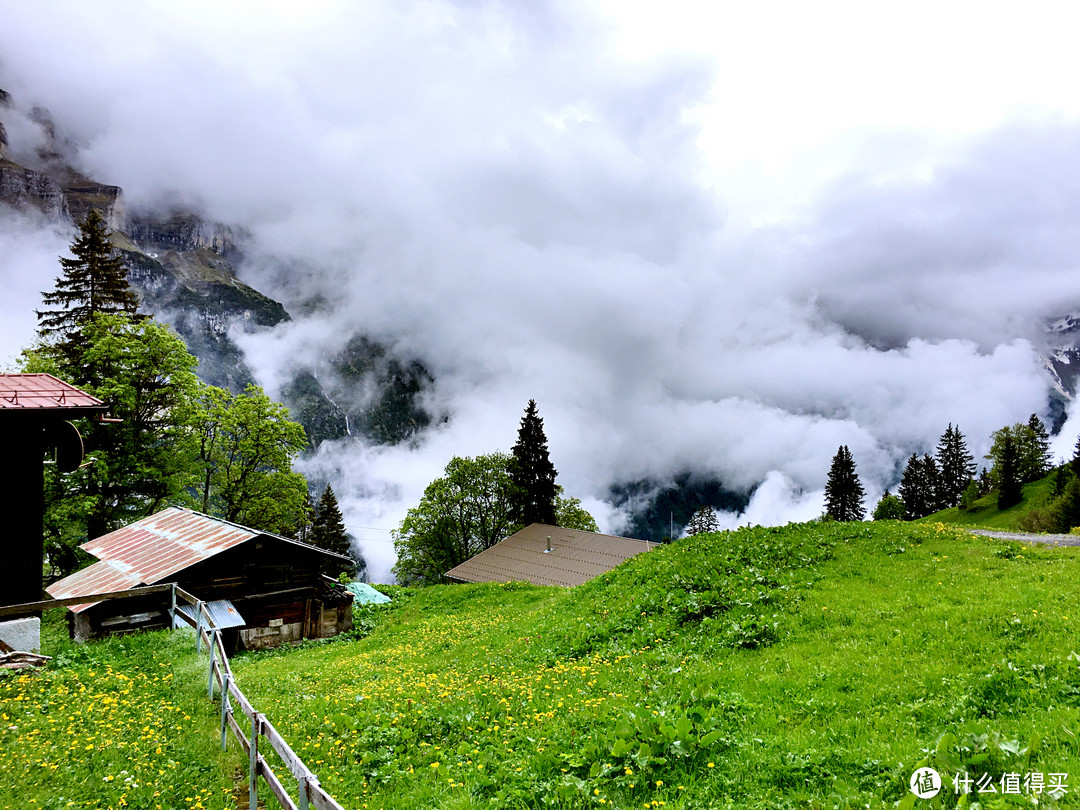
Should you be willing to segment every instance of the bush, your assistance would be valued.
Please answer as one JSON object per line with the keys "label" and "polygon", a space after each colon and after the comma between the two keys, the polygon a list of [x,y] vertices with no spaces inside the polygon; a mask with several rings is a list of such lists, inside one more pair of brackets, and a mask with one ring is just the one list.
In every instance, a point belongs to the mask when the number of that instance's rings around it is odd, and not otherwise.
{"label": "bush", "polygon": [[905,505],[903,501],[899,496],[893,495],[886,491],[886,492],[876,506],[872,515],[874,520],[903,520],[905,513]]}

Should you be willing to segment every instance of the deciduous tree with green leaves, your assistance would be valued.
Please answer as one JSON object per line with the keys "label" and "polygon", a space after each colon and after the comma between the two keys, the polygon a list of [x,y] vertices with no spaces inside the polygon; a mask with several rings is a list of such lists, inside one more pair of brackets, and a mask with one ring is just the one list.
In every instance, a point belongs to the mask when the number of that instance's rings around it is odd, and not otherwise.
{"label": "deciduous tree with green leaves", "polygon": [[556,525],[563,528],[586,531],[599,532],[598,526],[592,515],[584,509],[579,498],[565,497],[560,494],[556,499]]}
{"label": "deciduous tree with green leaves", "polygon": [[517,486],[510,473],[510,457],[500,452],[470,458],[454,457],[447,465],[442,476],[428,485],[418,506],[410,510],[393,536],[398,559],[393,571],[400,585],[437,584],[445,572],[498,542],[522,527],[513,518],[514,506],[518,501]]}
{"label": "deciduous tree with green leaves", "polygon": [[199,510],[259,530],[295,537],[306,522],[307,481],[301,474],[293,471],[292,462],[307,444],[303,428],[291,420],[285,406],[272,400],[257,386],[249,385],[242,395],[206,385],[198,397],[189,425],[192,433],[199,474]]}
{"label": "deciduous tree with green leaves", "polygon": [[22,372],[50,372],[108,403],[111,415],[120,421],[103,423],[85,418],[76,423],[83,436],[89,465],[63,475],[47,464],[45,531],[50,566],[56,576],[71,572],[78,562],[75,546],[152,513],[171,502],[183,500],[195,476],[189,440],[192,403],[201,384],[193,372],[197,362],[172,330],[151,320],[134,320],[126,315],[98,314],[82,327],[80,361],[73,364],[70,355],[56,350],[55,344],[41,343],[23,353],[20,363]]}

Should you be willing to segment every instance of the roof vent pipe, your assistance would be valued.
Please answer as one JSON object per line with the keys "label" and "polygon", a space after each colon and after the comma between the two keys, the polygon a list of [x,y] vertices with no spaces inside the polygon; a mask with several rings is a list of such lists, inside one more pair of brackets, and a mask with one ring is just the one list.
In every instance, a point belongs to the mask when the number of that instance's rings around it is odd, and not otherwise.
{"label": "roof vent pipe", "polygon": [[552,549],[551,544],[551,537],[549,534],[546,539],[546,549],[543,553],[550,553]]}

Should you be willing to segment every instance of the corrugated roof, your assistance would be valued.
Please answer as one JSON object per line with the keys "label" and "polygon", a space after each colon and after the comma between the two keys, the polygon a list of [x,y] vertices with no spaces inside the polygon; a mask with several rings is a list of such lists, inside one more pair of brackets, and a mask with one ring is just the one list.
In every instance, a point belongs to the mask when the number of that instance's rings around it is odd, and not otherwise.
{"label": "corrugated roof", "polygon": [[176,573],[262,534],[246,527],[179,507],[170,507],[160,512],[83,544],[82,549],[93,555],[137,576],[141,582],[148,585],[167,580]]}
{"label": "corrugated roof", "polygon": [[[204,603],[216,627],[221,630],[243,626],[247,623],[233,603],[229,600],[215,600]],[[195,607],[187,604],[179,604],[176,610],[190,618],[192,622],[197,622]],[[191,626],[178,617],[174,621],[174,628],[185,628]]]}
{"label": "corrugated roof", "polygon": [[[99,561],[47,587],[46,592],[55,599],[74,598],[83,595],[122,591],[144,584],[138,577],[109,561]],[[79,613],[97,603],[89,603],[69,607],[72,612]]]}
{"label": "corrugated roof", "polygon": [[[532,524],[447,572],[446,578],[469,582],[492,582],[527,581],[538,585],[575,586],[606,572],[633,556],[653,548],[656,544],[634,539],[538,524]],[[549,536],[551,551],[547,551]]]}
{"label": "corrugated roof", "polygon": [[74,415],[78,413],[92,413],[105,411],[107,407],[102,401],[61,380],[51,374],[36,373],[34,374],[0,374],[0,411],[9,412],[54,410],[63,412],[67,415]]}
{"label": "corrugated roof", "polygon": [[[99,558],[98,562],[49,586],[46,591],[55,598],[73,598],[83,595],[123,590],[140,585],[150,585],[173,580],[179,572],[254,538],[267,537],[339,560],[350,558],[295,540],[259,531],[177,506],[169,508],[84,544],[80,548]],[[74,612],[85,610],[89,605],[80,605]]]}

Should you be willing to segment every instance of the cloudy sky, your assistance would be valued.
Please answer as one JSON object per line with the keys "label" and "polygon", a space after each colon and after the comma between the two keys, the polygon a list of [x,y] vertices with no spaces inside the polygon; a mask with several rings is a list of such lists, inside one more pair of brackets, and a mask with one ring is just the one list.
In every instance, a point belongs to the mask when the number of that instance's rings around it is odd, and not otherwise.
{"label": "cloudy sky", "polygon": [[[908,454],[930,450],[949,422],[958,423],[980,456],[993,429],[1046,411],[1046,383],[1039,360],[1046,320],[1080,310],[1080,96],[1072,3],[839,3],[391,2],[42,2],[0,1],[0,83],[18,105],[5,118],[13,150],[29,150],[37,134],[23,115],[35,103],[49,107],[86,173],[124,188],[129,209],[185,203],[253,235],[241,278],[293,307],[315,296],[329,302],[321,314],[244,343],[261,380],[272,392],[295,368],[362,331],[421,359],[437,375],[436,402],[454,417],[415,448],[325,447],[308,469],[330,476],[378,577],[392,562],[387,533],[452,456],[510,448],[526,400],[537,398],[561,482],[615,532],[621,516],[603,501],[611,483],[697,470],[757,493],[746,514],[726,521],[781,522],[818,515],[829,461],[840,444],[849,444],[872,500],[891,484]],[[0,363],[32,336],[38,292],[49,287],[69,233],[11,214],[0,216]]]}

